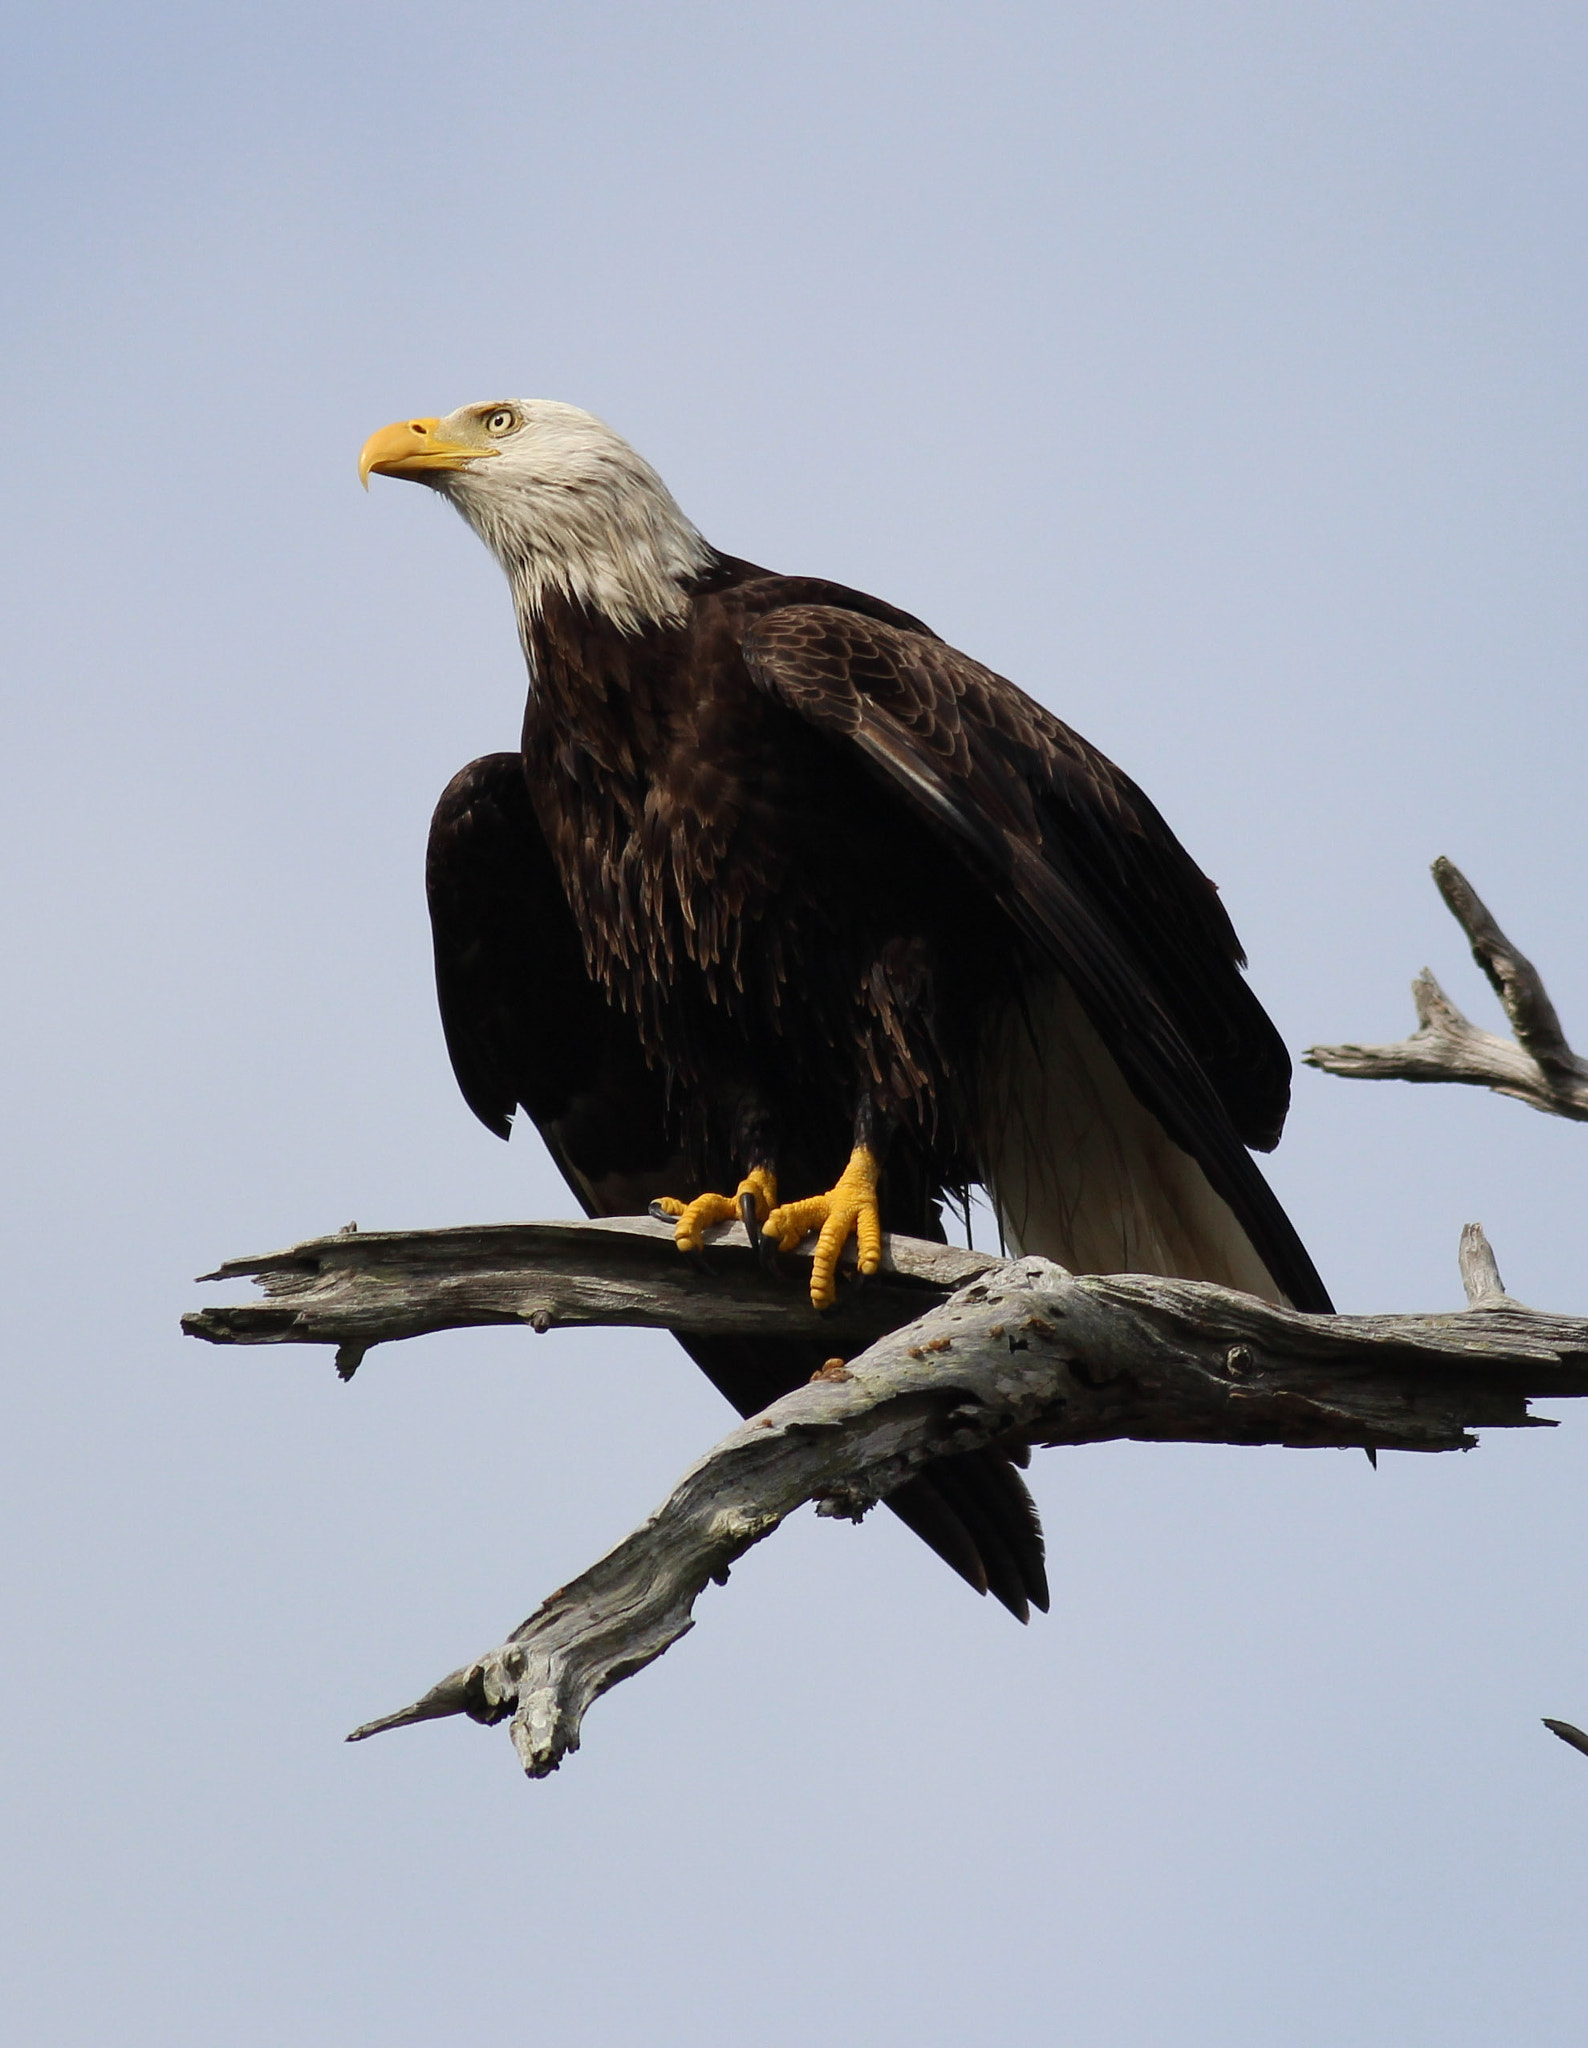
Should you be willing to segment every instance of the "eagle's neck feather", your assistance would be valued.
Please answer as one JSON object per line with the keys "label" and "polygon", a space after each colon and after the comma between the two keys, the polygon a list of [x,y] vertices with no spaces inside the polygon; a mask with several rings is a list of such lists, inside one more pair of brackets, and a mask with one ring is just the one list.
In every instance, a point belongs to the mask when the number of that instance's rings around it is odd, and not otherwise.
{"label": "eagle's neck feather", "polygon": [[565,430],[561,443],[537,445],[535,466],[483,465],[454,496],[459,509],[494,553],[509,578],[526,654],[549,607],[563,602],[630,635],[683,622],[691,590],[717,558],[644,458],[604,428],[578,439]]}

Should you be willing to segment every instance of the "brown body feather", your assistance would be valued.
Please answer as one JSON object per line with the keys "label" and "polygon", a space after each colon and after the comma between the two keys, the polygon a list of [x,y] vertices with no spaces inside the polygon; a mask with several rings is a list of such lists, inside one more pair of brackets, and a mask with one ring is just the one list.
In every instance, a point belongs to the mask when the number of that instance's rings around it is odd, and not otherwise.
{"label": "brown body feather", "polygon": [[1246,1284],[1258,1269],[1296,1306],[1328,1307],[1319,1276],[1245,1148],[1276,1143],[1288,1105],[1289,1057],[1241,973],[1243,955],[1217,895],[1140,791],[1106,759],[1009,683],[945,645],[917,621],[856,592],[723,559],[695,592],[681,624],[630,634],[570,606],[552,603],[526,633],[533,678],[522,741],[531,800],[581,935],[591,977],[634,1021],[647,1057],[668,1075],[680,1137],[694,1157],[777,1150],[815,1122],[838,1159],[861,1107],[943,1187],[989,1179],[996,1152],[986,1062],[1047,977],[1060,975],[1138,1103],[1206,1183],[1226,1238],[1247,1240],[1256,1259],[1204,1275]]}

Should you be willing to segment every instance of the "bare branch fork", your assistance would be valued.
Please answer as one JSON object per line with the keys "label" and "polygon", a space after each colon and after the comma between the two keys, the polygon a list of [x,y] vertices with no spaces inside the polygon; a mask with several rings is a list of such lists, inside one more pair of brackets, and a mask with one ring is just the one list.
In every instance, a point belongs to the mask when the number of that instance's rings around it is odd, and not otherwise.
{"label": "bare branch fork", "polygon": [[738,1225],[717,1233],[704,1265],[679,1258],[666,1225],[633,1219],[595,1224],[531,1224],[413,1233],[341,1233],[259,1259],[232,1261],[208,1278],[255,1277],[267,1301],[187,1315],[183,1328],[216,1343],[335,1343],[345,1377],[372,1344],[465,1324],[622,1324],[729,1333],[818,1329],[846,1359],[736,1429],[686,1473],[661,1507],[595,1565],[553,1595],[503,1643],[443,1679],[412,1706],[361,1727],[351,1740],[420,1720],[465,1714],[486,1724],[506,1720],[525,1771],[542,1777],[578,1746],[584,1713],[600,1694],[650,1663],[690,1628],[698,1594],[803,1503],[854,1519],[932,1458],[989,1445],[1080,1444],[1110,1439],[1443,1450],[1471,1447],[1473,1428],[1537,1426],[1528,1399],[1588,1394],[1588,1321],[1527,1311],[1504,1294],[1489,1246],[1476,1225],[1463,1234],[1461,1268],[1470,1306],[1456,1313],[1375,1317],[1307,1316],[1209,1285],[1147,1277],[1076,1277],[1041,1259],[1010,1261],[895,1237],[878,1280],[846,1291],[834,1319],[814,1319],[796,1261],[789,1279],[766,1275]]}
{"label": "bare branch fork", "polygon": [[1334,1074],[1355,1078],[1388,1078],[1419,1082],[1449,1082],[1483,1086],[1524,1102],[1547,1114],[1588,1121],[1588,1063],[1572,1052],[1538,972],[1504,934],[1459,870],[1442,856],[1431,867],[1437,888],[1469,939],[1473,955],[1498,995],[1516,1037],[1511,1041],[1477,1028],[1459,1011],[1426,967],[1411,985],[1420,1029],[1408,1040],[1381,1046],[1341,1045],[1312,1047],[1304,1056],[1308,1064]]}

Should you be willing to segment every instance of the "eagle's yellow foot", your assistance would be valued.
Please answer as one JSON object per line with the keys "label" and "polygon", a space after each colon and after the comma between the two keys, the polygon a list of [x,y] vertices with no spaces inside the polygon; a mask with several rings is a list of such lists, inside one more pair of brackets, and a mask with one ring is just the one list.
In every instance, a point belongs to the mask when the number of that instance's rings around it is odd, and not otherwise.
{"label": "eagle's yellow foot", "polygon": [[835,1187],[827,1193],[773,1209],[765,1223],[765,1236],[775,1240],[780,1250],[793,1251],[812,1230],[821,1230],[811,1272],[810,1292],[813,1306],[822,1311],[833,1306],[836,1299],[836,1269],[839,1256],[851,1233],[857,1238],[858,1268],[864,1277],[875,1273],[881,1264],[882,1236],[876,1192],[880,1168],[876,1155],[866,1146],[857,1146]]}
{"label": "eagle's yellow foot", "polygon": [[714,1193],[703,1194],[687,1204],[677,1198],[663,1197],[650,1204],[653,1215],[676,1219],[675,1244],[686,1253],[703,1250],[705,1228],[741,1217],[749,1232],[753,1220],[757,1227],[765,1224],[777,1201],[776,1177],[769,1169],[758,1167],[751,1170],[739,1184],[732,1197]]}

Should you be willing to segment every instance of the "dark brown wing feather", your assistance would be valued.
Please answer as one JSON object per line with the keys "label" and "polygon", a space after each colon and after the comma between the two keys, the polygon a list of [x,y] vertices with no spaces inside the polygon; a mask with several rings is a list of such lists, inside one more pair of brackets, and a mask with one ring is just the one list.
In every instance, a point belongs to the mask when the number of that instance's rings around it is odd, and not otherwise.
{"label": "dark brown wing feather", "polygon": [[651,1197],[639,1191],[677,1168],[674,1149],[667,1141],[662,1084],[586,972],[581,944],[529,800],[519,756],[501,753],[472,762],[449,783],[434,811],[427,852],[426,879],[441,1022],[454,1071],[465,1100],[488,1129],[505,1139],[520,1105],[540,1128],[588,1214],[636,1213]]}
{"label": "dark brown wing feather", "polygon": [[[588,1215],[640,1213],[657,1194],[686,1192],[685,1167],[670,1138],[662,1080],[644,1061],[632,1024],[611,1007],[586,973],[580,940],[529,800],[520,756],[500,753],[471,763],[447,785],[432,822],[426,870],[438,995],[448,1051],[464,1098],[487,1128],[505,1138],[518,1105],[532,1116],[566,1180]],[[1040,1523],[1020,1475],[1000,1452],[983,1451],[940,1461],[888,1497],[887,1506],[978,1591],[991,1591],[1021,1619],[1048,1602]],[[811,1377],[830,1349],[818,1338],[781,1340],[679,1339],[684,1348],[740,1414],[749,1416]],[[919,1214],[887,1221],[910,1234],[941,1235],[923,1201]],[[724,1160],[716,1185],[732,1185],[738,1173]]]}
{"label": "dark brown wing feather", "polygon": [[937,831],[983,879],[1020,934],[1064,974],[1139,1098],[1227,1201],[1276,1281],[1298,1307],[1327,1311],[1329,1298],[1300,1240],[1245,1148],[1277,1143],[1288,1105],[1290,1062],[1282,1041],[1241,975],[1244,956],[1214,887],[1196,868],[1145,795],[1111,763],[1010,683],[926,633],[898,628],[835,606],[805,604],[768,611],[744,635],[744,659],[760,685],[830,738],[857,748],[882,783]]}

